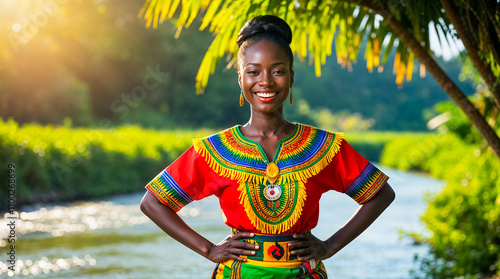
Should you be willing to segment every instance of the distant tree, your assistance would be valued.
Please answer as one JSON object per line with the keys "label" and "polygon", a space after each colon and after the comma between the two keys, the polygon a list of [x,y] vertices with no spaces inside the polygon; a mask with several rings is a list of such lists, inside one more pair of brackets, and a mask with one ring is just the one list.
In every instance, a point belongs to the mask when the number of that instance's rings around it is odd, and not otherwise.
{"label": "distant tree", "polygon": [[229,1],[215,0],[211,1],[189,0],[183,1],[157,0],[146,0],[140,14],[147,19],[147,26],[155,26],[178,13],[176,24],[180,30],[191,25],[201,11],[202,15],[201,30],[207,28],[216,35],[201,64],[196,80],[197,93],[202,93],[207,84],[209,76],[224,55],[228,54],[229,66],[235,62],[237,49],[235,42],[239,29],[249,19],[255,16],[265,14],[274,14],[283,18],[289,23],[294,33],[294,40],[291,47],[301,58],[310,55],[314,62],[316,74],[320,75],[321,69],[334,44],[338,62],[344,67],[351,67],[363,43],[366,42],[364,58],[370,71],[375,67],[382,71],[391,51],[395,46],[394,72],[396,76],[396,83],[402,84],[404,80],[412,80],[414,57],[421,63],[421,76],[425,68],[437,81],[444,90],[465,114],[498,156],[500,158],[500,138],[479,111],[469,100],[466,95],[435,61],[430,46],[430,29],[434,27],[442,43],[451,43],[447,36],[454,36],[460,38],[475,67],[488,87],[497,110],[500,109],[500,20],[499,3],[495,0],[464,1],[460,0],[422,0],[418,1],[406,0],[355,0],[333,1],[286,0],[282,1],[260,0],[247,1],[239,0]]}

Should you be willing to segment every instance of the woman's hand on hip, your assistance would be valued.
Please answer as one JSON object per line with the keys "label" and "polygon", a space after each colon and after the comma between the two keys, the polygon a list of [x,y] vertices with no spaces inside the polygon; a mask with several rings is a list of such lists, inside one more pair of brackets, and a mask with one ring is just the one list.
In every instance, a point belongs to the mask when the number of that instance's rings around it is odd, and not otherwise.
{"label": "woman's hand on hip", "polygon": [[254,251],[259,249],[258,245],[254,244],[244,241],[239,240],[246,238],[251,238],[255,235],[253,233],[245,232],[238,232],[237,234],[231,235],[227,237],[222,241],[218,244],[213,245],[209,253],[208,259],[216,263],[227,261],[227,260],[246,261],[246,258],[240,257],[244,255],[248,256],[255,255],[256,252]]}
{"label": "woman's hand on hip", "polygon": [[309,233],[300,233],[298,234],[294,234],[293,237],[298,240],[287,245],[290,247],[291,252],[290,253],[297,256],[299,261],[305,262],[311,260],[323,260],[329,258],[334,254],[330,250],[326,241],[322,241],[313,235]]}

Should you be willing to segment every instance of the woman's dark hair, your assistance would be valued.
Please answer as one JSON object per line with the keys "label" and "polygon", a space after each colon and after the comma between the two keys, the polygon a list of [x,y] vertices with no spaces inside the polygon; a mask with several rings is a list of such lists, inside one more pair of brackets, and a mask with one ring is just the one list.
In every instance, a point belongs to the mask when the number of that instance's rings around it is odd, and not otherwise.
{"label": "woman's dark hair", "polygon": [[260,41],[264,40],[271,41],[279,45],[285,51],[290,63],[290,69],[293,65],[293,54],[289,45],[292,40],[292,31],[288,24],[282,19],[276,16],[269,15],[255,17],[246,23],[241,29],[238,35],[237,43],[239,47],[239,56],[245,54],[248,47]]}

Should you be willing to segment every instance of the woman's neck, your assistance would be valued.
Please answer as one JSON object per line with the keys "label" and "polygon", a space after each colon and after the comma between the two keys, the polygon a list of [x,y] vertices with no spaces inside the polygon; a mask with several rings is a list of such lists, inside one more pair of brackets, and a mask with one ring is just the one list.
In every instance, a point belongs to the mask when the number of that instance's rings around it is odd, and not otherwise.
{"label": "woman's neck", "polygon": [[288,122],[283,116],[282,111],[275,111],[274,113],[268,114],[257,112],[252,110],[250,120],[243,127],[246,132],[249,136],[256,137],[267,137],[278,136],[281,134],[289,134],[293,131],[294,127],[292,123]]}

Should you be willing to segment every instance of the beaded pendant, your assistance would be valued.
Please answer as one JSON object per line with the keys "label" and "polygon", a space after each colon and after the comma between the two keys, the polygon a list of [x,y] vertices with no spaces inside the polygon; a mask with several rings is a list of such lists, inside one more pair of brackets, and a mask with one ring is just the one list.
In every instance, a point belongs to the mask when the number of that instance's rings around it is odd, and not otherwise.
{"label": "beaded pendant", "polygon": [[280,173],[279,167],[273,162],[272,162],[267,165],[266,172],[266,176],[270,183],[270,184],[265,187],[263,191],[264,197],[269,201],[274,201],[280,198],[281,194],[282,194],[282,190],[279,186],[274,184],[279,176],[279,171]]}

